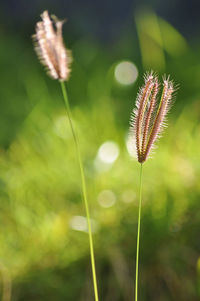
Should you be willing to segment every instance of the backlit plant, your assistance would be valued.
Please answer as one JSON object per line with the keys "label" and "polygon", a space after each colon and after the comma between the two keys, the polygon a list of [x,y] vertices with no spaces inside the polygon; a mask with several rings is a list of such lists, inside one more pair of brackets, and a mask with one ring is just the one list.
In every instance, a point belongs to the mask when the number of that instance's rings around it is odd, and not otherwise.
{"label": "backlit plant", "polygon": [[158,97],[159,88],[160,84],[156,75],[152,72],[144,76],[145,83],[139,91],[136,101],[136,107],[133,111],[131,118],[130,138],[136,149],[137,155],[137,159],[140,164],[140,175],[139,198],[138,225],[137,239],[136,262],[135,296],[135,301],[139,300],[138,299],[138,273],[139,255],[140,233],[141,216],[142,198],[142,168],[144,163],[148,158],[151,151],[156,141],[166,125],[166,116],[171,106],[173,101],[173,97],[174,87],[173,82],[168,78],[163,77],[163,87],[161,97],[159,102]]}
{"label": "backlit plant", "polygon": [[66,86],[64,82],[69,79],[70,71],[71,56],[69,51],[65,48],[62,36],[62,28],[64,21],[57,20],[57,17],[53,16],[50,19],[48,12],[44,11],[41,16],[43,20],[36,24],[36,32],[33,37],[35,44],[35,49],[41,62],[46,68],[49,75],[54,79],[59,80],[61,87],[66,107],[67,114],[76,148],[81,177],[82,191],[83,198],[84,202],[88,226],[88,228],[90,251],[93,279],[94,290],[95,296],[95,301],[98,301],[98,292],[96,274],[94,253],[92,233],[90,217],[89,208],[87,197],[87,193],[84,170],[81,155],[78,137],[72,120],[70,105],[69,104]]}

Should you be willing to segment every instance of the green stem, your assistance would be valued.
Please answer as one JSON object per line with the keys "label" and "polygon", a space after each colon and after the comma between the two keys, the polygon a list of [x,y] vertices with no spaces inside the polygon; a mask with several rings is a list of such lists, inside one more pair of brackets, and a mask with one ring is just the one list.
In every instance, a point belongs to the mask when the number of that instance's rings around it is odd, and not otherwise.
{"label": "green stem", "polygon": [[80,169],[82,186],[82,191],[85,207],[86,214],[88,226],[89,241],[90,251],[91,261],[93,280],[95,300],[95,301],[99,301],[98,295],[98,291],[96,273],[95,262],[94,251],[92,233],[90,217],[89,208],[87,197],[87,193],[86,186],[85,177],[82,160],[80,150],[78,138],[76,133],[75,130],[72,120],[70,107],[68,99],[66,87],[64,83],[65,82],[60,81],[61,86],[64,99],[67,111],[67,113],[70,125],[74,140],[76,148],[78,159],[78,161]]}
{"label": "green stem", "polygon": [[138,226],[137,239],[137,243],[136,260],[136,271],[135,288],[135,301],[138,301],[138,273],[139,255],[140,237],[140,232],[141,216],[142,198],[142,169],[143,165],[141,163],[140,170],[140,178],[139,195],[139,201],[138,218]]}

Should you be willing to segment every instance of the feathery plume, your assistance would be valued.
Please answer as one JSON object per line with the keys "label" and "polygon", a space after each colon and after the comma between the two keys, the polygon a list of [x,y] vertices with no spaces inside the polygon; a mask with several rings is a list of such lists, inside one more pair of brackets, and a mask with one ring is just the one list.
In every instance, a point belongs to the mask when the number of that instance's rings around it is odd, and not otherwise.
{"label": "feathery plume", "polygon": [[136,101],[136,107],[133,111],[131,118],[131,132],[133,132],[135,139],[138,163],[144,163],[147,159],[152,148],[157,139],[165,126],[166,116],[171,106],[173,93],[175,89],[172,81],[168,78],[163,78],[163,89],[161,98],[159,104],[157,98],[160,84],[156,75],[152,71],[149,75],[148,72],[144,77],[145,83],[139,91]]}
{"label": "feathery plume", "polygon": [[64,21],[60,21],[54,16],[52,16],[52,21],[49,16],[48,11],[44,11],[41,15],[42,21],[36,23],[36,33],[32,36],[35,43],[35,49],[38,56],[41,62],[46,68],[48,73],[53,79],[66,80],[69,78],[70,70],[71,56],[69,51],[65,47],[63,42],[62,33],[62,28]]}

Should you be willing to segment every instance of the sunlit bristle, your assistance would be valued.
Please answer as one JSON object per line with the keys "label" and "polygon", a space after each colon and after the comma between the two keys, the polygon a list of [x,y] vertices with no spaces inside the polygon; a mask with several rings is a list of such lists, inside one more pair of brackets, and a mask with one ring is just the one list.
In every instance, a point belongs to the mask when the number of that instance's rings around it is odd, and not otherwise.
{"label": "sunlit bristle", "polygon": [[172,100],[173,93],[175,89],[172,81],[170,81],[169,76],[164,78],[163,79],[163,87],[162,94],[159,104],[157,100],[159,89],[160,84],[156,75],[152,72],[145,75],[144,78],[145,83],[139,91],[136,102],[136,107],[133,112],[133,115],[131,119],[131,130],[134,134],[137,153],[138,162],[143,163],[146,161],[149,156],[149,154],[157,139],[162,131],[164,124],[166,116],[170,108]]}
{"label": "sunlit bristle", "polygon": [[63,21],[58,20],[55,16],[52,21],[49,16],[48,11],[44,11],[41,16],[42,20],[36,24],[36,32],[33,37],[35,44],[35,49],[41,62],[47,69],[48,73],[53,79],[66,80],[69,78],[70,70],[71,57],[69,52],[65,47],[63,41],[62,35],[62,31]]}

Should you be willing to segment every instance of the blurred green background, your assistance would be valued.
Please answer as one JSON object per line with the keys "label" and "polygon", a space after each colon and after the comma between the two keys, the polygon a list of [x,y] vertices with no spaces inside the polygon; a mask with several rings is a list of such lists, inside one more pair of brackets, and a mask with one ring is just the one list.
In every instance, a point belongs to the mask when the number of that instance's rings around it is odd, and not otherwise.
{"label": "blurred green background", "polygon": [[200,136],[200,44],[196,2],[176,1],[158,6],[158,1],[150,1],[148,6],[129,1],[120,4],[110,0],[109,6],[104,0],[98,15],[100,4],[87,0],[84,5],[79,1],[60,1],[56,4],[52,1],[38,1],[27,3],[21,0],[17,5],[14,1],[0,2],[1,11],[0,34],[0,196],[0,244],[1,300],[6,301],[64,301],[94,301],[86,221],[80,186],[80,175],[72,136],[67,118],[59,84],[47,77],[34,52],[30,36],[34,33],[34,26],[44,8],[62,18],[69,18],[64,27],[64,37],[67,47],[71,49],[73,54],[72,74],[67,85],[73,116],[79,135],[86,176],[93,228],[100,301],[124,301],[133,300],[135,269],[139,176],[139,163],[129,155],[130,148],[127,140],[130,114],[133,108],[138,89],[143,80],[143,73],[147,70],[155,69],[161,78],[163,74],[170,74],[175,83],[179,86],[175,103],[169,117],[169,125],[160,141],[154,155],[144,166],[144,175],[139,282],[139,299],[145,301],[155,300],[160,301],[200,301],[200,184],[199,180],[200,168],[199,156]]}

